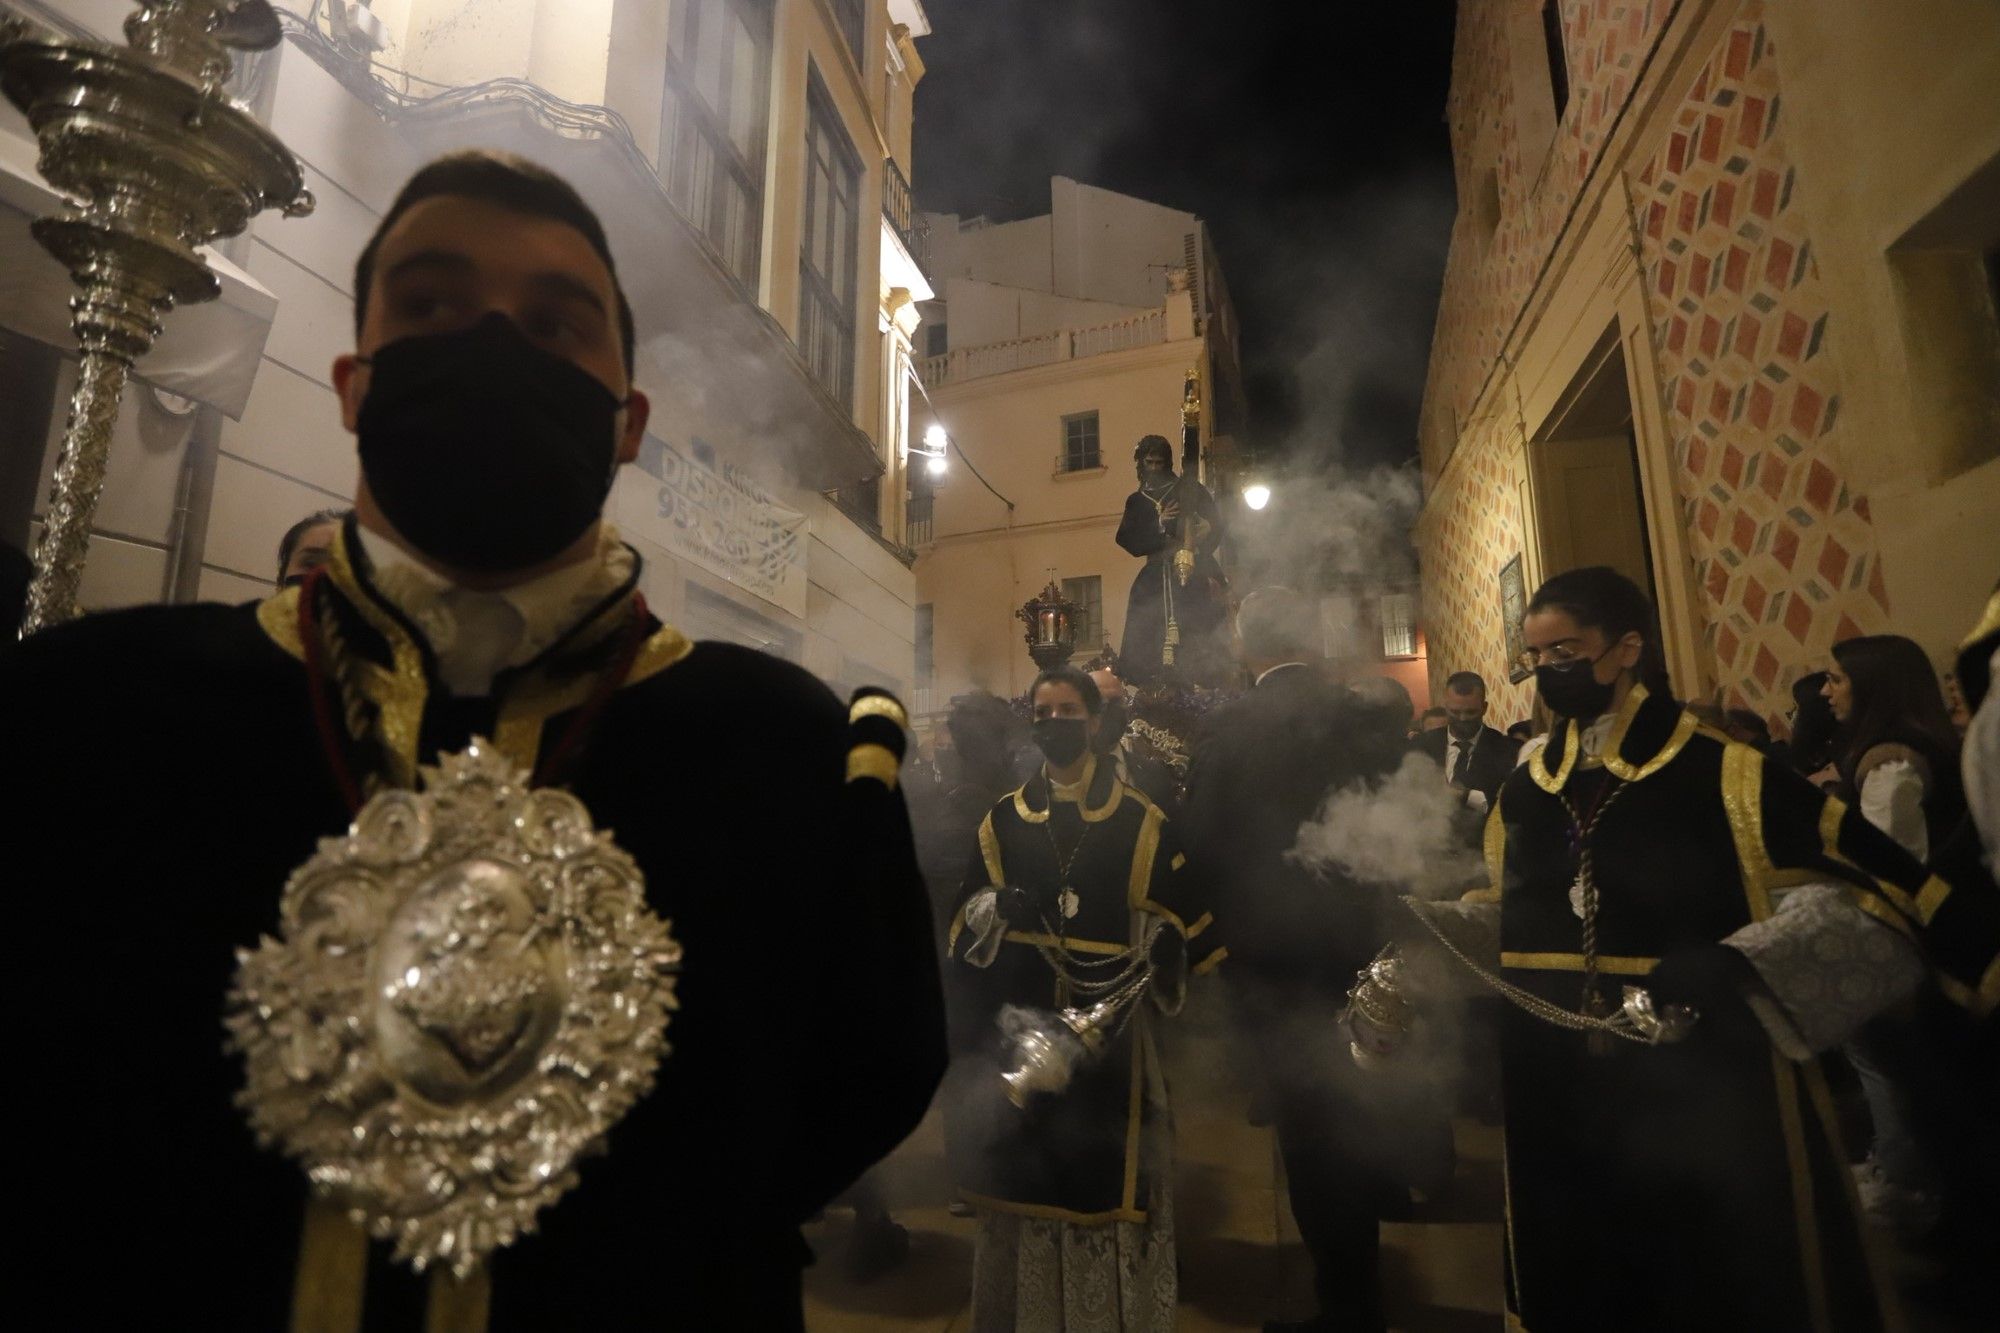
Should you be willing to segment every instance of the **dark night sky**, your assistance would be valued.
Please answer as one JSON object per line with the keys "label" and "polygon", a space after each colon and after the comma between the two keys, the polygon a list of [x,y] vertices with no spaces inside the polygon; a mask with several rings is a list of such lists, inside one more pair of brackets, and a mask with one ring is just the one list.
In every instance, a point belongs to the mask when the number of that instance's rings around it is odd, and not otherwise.
{"label": "dark night sky", "polygon": [[1047,211],[1049,176],[1063,175],[1195,213],[1209,222],[1241,317],[1254,444],[1358,468],[1410,458],[1454,199],[1443,114],[1449,74],[1453,6],[1446,0],[1369,4],[1324,0],[1263,4],[1234,0],[924,0],[935,33],[919,45],[928,71],[917,92],[914,179],[923,208],[1007,220]]}

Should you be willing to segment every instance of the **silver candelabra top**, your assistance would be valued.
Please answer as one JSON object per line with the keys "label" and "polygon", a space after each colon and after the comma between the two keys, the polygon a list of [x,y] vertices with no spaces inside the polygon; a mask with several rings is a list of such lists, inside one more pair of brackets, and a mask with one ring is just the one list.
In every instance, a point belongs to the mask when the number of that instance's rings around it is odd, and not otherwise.
{"label": "silver candelabra top", "polygon": [[220,284],[197,248],[243,231],[257,213],[273,206],[296,218],[314,207],[299,163],[276,137],[222,91],[232,67],[231,49],[267,49],[280,39],[277,18],[266,0],[143,0],[124,25],[127,47],[33,36],[19,23],[0,29],[0,91],[25,114],[40,143],[38,170],[67,201],[61,213],[31,225],[36,240],[66,266],[79,291],[71,298],[72,325],[82,357],[42,536],[24,633],[71,616],[126,375],[159,335],[161,317],[177,303],[215,299]]}

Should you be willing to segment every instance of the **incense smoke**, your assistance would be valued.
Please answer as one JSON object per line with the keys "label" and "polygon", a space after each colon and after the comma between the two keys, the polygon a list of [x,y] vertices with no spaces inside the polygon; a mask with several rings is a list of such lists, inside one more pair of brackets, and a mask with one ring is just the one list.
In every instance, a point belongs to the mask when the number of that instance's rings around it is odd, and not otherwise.
{"label": "incense smoke", "polygon": [[1462,805],[1440,780],[1437,765],[1425,755],[1407,754],[1398,770],[1378,785],[1347,788],[1330,793],[1313,821],[1302,825],[1290,858],[1308,867],[1333,871],[1392,891],[1433,898],[1455,894],[1482,878],[1481,858],[1464,843],[1461,835]]}

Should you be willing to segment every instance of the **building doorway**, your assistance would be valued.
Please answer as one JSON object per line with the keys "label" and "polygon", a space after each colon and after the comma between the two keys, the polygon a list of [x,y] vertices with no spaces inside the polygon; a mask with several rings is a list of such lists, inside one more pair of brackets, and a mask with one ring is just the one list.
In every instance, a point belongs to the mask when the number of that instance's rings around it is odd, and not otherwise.
{"label": "building doorway", "polygon": [[1595,565],[1608,565],[1637,583],[1659,605],[1624,349],[1615,323],[1601,336],[1529,445],[1529,461],[1539,562],[1536,581],[1567,569]]}

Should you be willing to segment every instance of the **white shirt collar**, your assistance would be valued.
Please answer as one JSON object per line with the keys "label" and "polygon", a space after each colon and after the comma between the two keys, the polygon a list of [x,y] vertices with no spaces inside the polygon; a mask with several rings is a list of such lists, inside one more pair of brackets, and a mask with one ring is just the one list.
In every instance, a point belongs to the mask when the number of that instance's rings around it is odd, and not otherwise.
{"label": "white shirt collar", "polygon": [[1615,710],[1599,716],[1586,726],[1581,728],[1579,734],[1583,757],[1594,759],[1600,757],[1618,720],[1619,712]]}
{"label": "white shirt collar", "polygon": [[438,659],[440,676],[455,696],[480,696],[490,692],[493,678],[502,670],[527,663],[553,644],[630,577],[636,558],[608,522],[601,525],[598,550],[593,557],[559,568],[512,587],[492,591],[463,589],[411,556],[381,534],[356,526],[375,590],[410,618]]}

